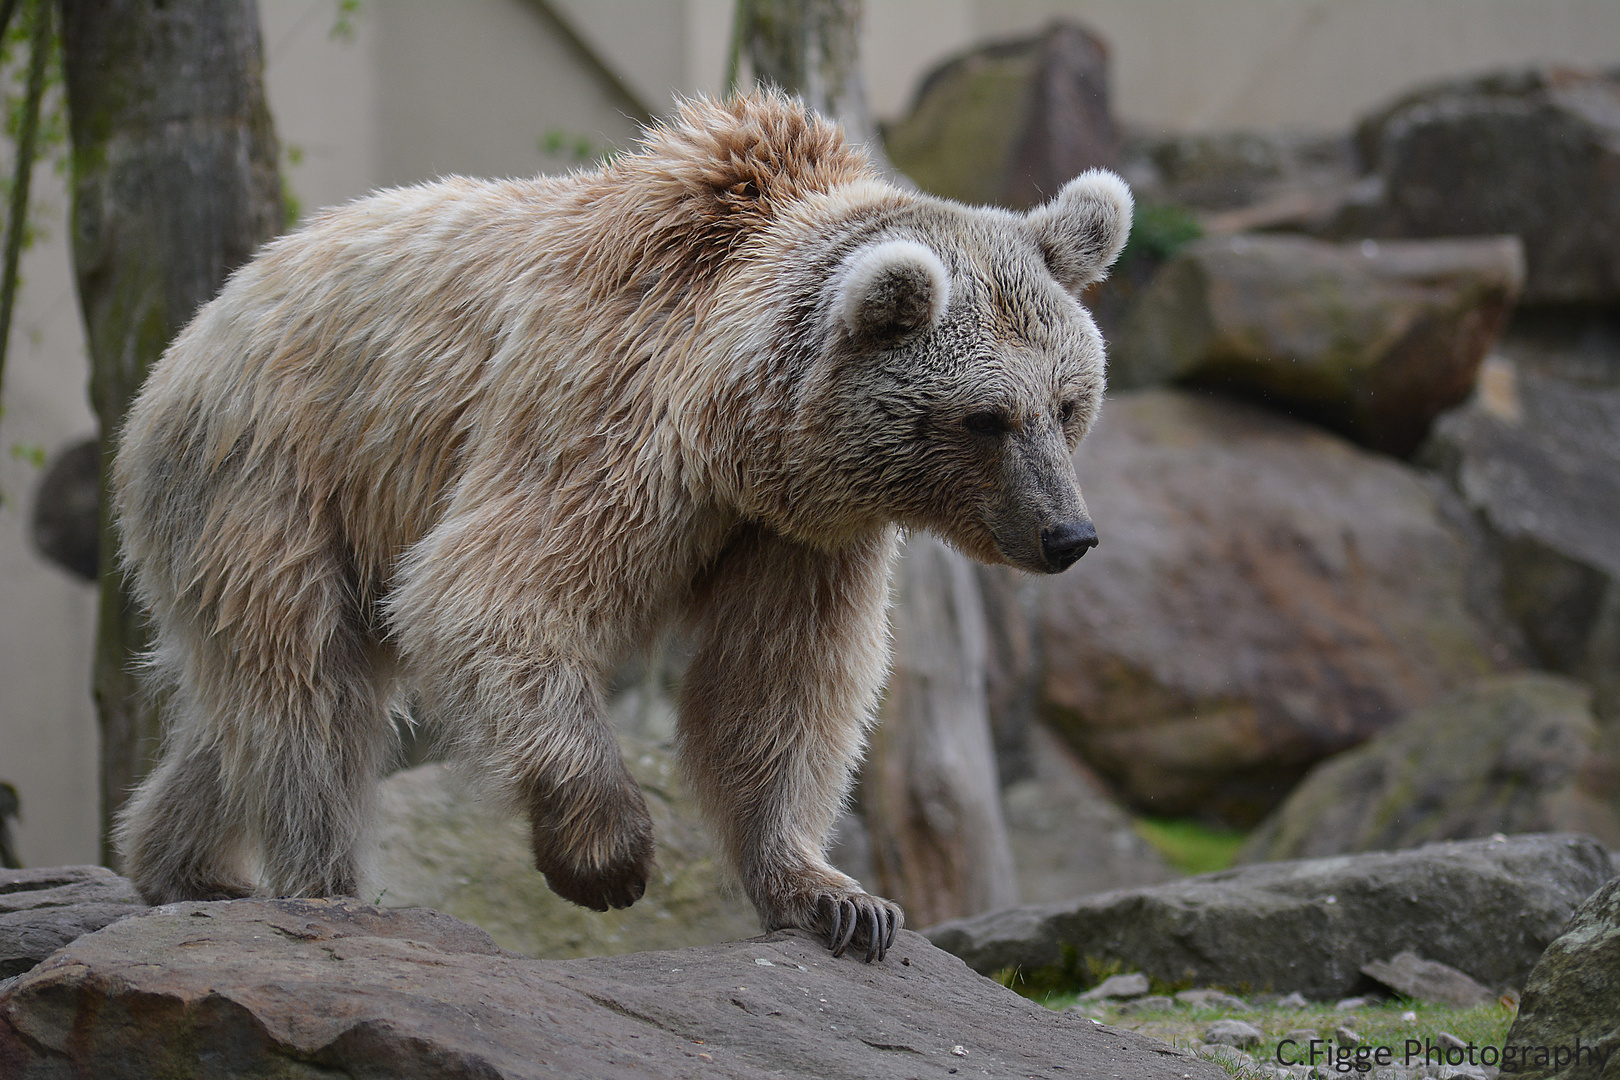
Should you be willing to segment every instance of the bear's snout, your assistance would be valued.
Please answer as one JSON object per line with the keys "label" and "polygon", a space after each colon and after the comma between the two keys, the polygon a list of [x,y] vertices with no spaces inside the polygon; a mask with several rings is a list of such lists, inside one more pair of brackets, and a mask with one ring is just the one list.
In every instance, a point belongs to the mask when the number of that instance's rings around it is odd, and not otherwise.
{"label": "bear's snout", "polygon": [[1040,536],[1042,554],[1050,573],[1061,573],[1084,555],[1087,550],[1098,545],[1098,537],[1093,523],[1084,517],[1066,522],[1042,530]]}

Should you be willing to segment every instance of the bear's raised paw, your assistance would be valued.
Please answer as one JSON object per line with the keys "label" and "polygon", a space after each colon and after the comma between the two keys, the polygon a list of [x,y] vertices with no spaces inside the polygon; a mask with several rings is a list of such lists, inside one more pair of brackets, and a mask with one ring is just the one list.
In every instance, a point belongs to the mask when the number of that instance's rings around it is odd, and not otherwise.
{"label": "bear's raised paw", "polygon": [[[590,830],[585,830],[569,844],[567,832],[536,823],[531,832],[531,845],[536,868],[544,874],[549,888],[563,898],[597,912],[629,907],[643,896],[654,865],[655,844],[651,821],[638,792],[626,800],[618,815],[606,815],[597,832],[613,837],[610,843],[591,844]],[[610,854],[601,854],[604,847]]]}

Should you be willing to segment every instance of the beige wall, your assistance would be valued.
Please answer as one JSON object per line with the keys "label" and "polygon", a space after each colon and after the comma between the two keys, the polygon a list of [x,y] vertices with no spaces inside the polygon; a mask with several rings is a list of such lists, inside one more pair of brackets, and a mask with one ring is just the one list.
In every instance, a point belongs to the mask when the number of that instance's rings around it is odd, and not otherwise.
{"label": "beige wall", "polygon": [[88,689],[95,591],[37,556],[27,538],[27,521],[40,470],[11,453],[20,443],[54,449],[95,432],[95,422],[87,404],[84,339],[67,251],[66,192],[62,180],[46,167],[35,172],[36,213],[46,232],[22,259],[20,295],[6,362],[0,430],[0,679],[0,778],[18,787],[24,816],[15,833],[20,857],[29,865],[94,862],[99,859],[96,759],[98,741]]}

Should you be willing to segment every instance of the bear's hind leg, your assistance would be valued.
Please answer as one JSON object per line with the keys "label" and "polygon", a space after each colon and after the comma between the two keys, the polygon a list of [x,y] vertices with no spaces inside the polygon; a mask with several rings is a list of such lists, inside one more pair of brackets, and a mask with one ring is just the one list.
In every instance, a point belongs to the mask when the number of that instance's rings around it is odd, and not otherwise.
{"label": "bear's hind leg", "polygon": [[274,896],[355,896],[361,884],[360,856],[376,789],[397,738],[387,702],[361,648],[344,649],[329,641],[316,673],[261,699],[275,720],[273,730],[243,761],[243,775],[232,785],[243,792],[263,863],[259,893]]}
{"label": "bear's hind leg", "polygon": [[554,603],[523,568],[548,541],[519,500],[491,500],[465,515],[448,515],[405,559],[387,608],[406,680],[418,691],[427,711],[453,734],[450,749],[476,771],[486,785],[528,816],[534,860],[554,893],[598,911],[629,906],[642,896],[653,865],[654,841],[650,814],[608,724],[598,686],[597,658],[579,647],[583,631],[555,613]]}
{"label": "bear's hind leg", "polygon": [[202,740],[191,707],[178,696],[170,700],[171,725],[169,743],[158,765],[132,796],[120,814],[116,837],[123,859],[123,870],[146,901],[153,905],[188,900],[232,899],[250,895],[252,887],[243,874],[244,812],[230,805],[223,787],[219,744]]}
{"label": "bear's hind leg", "polygon": [[[628,771],[592,679],[574,664],[555,662],[535,666],[545,674],[521,680],[520,686],[504,686],[504,680],[484,681],[478,689],[464,682],[459,692],[476,694],[487,702],[481,709],[469,703],[451,711],[478,716],[471,745],[464,745],[461,752],[489,770],[528,817],[534,863],[557,895],[595,911],[628,907],[643,896],[655,856],[652,822],[639,787]],[[494,670],[512,669],[510,663],[494,663]]]}
{"label": "bear's hind leg", "polygon": [[597,911],[630,906],[644,894],[655,854],[651,820],[638,785],[625,767],[617,740],[604,718],[594,690],[580,681],[545,721],[555,734],[545,752],[525,757],[519,790],[527,808],[535,866],[546,876],[548,886],[563,898]]}

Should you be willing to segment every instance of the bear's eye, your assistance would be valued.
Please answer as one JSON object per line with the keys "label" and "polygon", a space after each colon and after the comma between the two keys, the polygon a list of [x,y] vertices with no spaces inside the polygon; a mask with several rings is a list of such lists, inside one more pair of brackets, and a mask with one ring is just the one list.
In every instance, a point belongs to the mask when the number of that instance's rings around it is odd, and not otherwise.
{"label": "bear's eye", "polygon": [[1060,422],[1066,426],[1073,420],[1076,410],[1076,403],[1071,400],[1067,400],[1061,403],[1059,410],[1059,414]]}
{"label": "bear's eye", "polygon": [[987,410],[969,414],[963,421],[966,428],[975,434],[990,436],[1003,434],[1010,430],[1010,425],[1005,415],[998,411]]}

